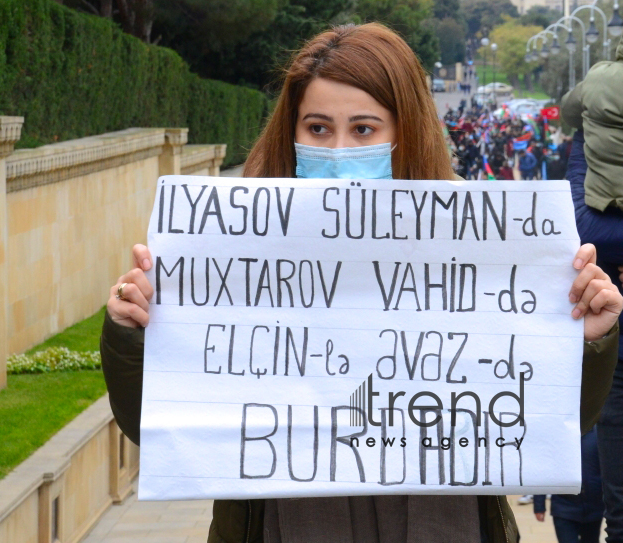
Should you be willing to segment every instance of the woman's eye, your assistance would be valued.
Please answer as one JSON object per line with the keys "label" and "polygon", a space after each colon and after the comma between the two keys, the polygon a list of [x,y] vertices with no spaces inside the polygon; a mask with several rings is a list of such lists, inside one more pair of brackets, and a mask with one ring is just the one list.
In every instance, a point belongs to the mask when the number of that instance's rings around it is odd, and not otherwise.
{"label": "woman's eye", "polygon": [[312,125],[311,124],[310,129],[313,134],[320,135],[325,134],[327,129],[322,125]]}
{"label": "woman's eye", "polygon": [[374,131],[371,127],[363,125],[359,125],[355,129],[358,135],[365,136],[371,135]]}

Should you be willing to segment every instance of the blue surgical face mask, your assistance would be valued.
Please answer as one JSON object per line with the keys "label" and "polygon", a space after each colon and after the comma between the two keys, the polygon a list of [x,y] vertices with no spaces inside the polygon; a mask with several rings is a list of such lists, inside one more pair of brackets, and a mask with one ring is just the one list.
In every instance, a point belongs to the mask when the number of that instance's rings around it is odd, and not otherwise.
{"label": "blue surgical face mask", "polygon": [[349,148],[331,149],[333,148],[311,146],[295,143],[296,159],[297,163],[296,174],[298,178],[332,178],[355,179],[392,179],[391,153],[393,149],[389,143]]}

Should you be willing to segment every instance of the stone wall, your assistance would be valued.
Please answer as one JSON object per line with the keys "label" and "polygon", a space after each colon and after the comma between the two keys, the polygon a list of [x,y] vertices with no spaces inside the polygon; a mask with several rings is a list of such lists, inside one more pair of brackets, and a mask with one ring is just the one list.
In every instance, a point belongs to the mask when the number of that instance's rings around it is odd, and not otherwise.
{"label": "stone wall", "polygon": [[121,502],[132,490],[131,482],[138,473],[139,463],[138,448],[121,433],[114,420],[107,395],[99,400],[76,418],[0,482],[0,541],[10,543],[78,543],[94,525],[111,504]]}
{"label": "stone wall", "polygon": [[13,151],[13,143],[19,139],[22,118],[0,117],[0,389],[6,384],[6,356],[11,353],[22,352],[57,332],[97,311],[107,300],[110,288],[131,266],[131,248],[136,243],[145,243],[147,225],[154,199],[157,177],[169,174],[218,175],[226,150],[226,145],[186,145],[188,129],[136,128],[29,149]]}

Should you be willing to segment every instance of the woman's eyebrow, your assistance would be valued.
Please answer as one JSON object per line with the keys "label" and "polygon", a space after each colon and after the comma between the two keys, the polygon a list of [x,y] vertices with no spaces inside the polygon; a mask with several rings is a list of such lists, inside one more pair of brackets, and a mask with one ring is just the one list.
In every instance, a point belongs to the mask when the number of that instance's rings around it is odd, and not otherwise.
{"label": "woman's eyebrow", "polygon": [[366,120],[373,120],[381,122],[385,122],[382,119],[376,116],[372,115],[357,115],[349,118],[349,122],[354,122]]}
{"label": "woman's eyebrow", "polygon": [[316,118],[324,120],[328,122],[334,122],[334,119],[331,117],[323,114],[317,113],[308,113],[308,114],[304,116],[303,120],[305,120],[309,118]]}
{"label": "woman's eyebrow", "polygon": [[[376,116],[367,114],[357,115],[349,117],[349,122],[356,122],[366,120],[373,120],[383,123],[381,122],[385,122],[380,118]],[[328,122],[334,122],[334,118],[324,114],[318,113],[307,113],[302,119],[305,120],[311,118],[315,118],[327,121]]]}

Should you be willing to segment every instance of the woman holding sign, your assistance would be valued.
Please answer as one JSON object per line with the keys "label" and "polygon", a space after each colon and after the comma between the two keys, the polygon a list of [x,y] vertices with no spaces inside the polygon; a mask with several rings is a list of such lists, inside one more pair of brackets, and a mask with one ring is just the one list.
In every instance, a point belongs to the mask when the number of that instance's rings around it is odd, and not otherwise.
{"label": "woman holding sign", "polygon": [[[314,38],[296,54],[288,70],[276,108],[262,135],[251,151],[243,172],[246,177],[275,177],[375,179],[454,179],[454,175],[434,105],[426,84],[425,74],[412,50],[398,35],[378,24],[337,27]],[[510,508],[504,496],[406,496],[394,495],[272,500],[216,500],[214,506],[214,516],[208,541],[212,543],[275,542],[293,543],[362,542],[491,543],[516,542],[519,534]],[[154,292],[144,273],[154,265],[145,245],[134,246],[134,267],[112,287],[101,340],[102,361],[110,395],[111,405],[120,428],[138,444],[142,385],[144,327],[149,323],[149,302]],[[613,370],[617,360],[618,331],[617,318],[623,306],[623,299],[606,274],[595,265],[595,248],[589,244],[580,248],[572,264],[579,272],[568,294],[574,319],[584,318],[585,341],[582,386],[581,423],[584,430],[594,425],[611,384]]]}

